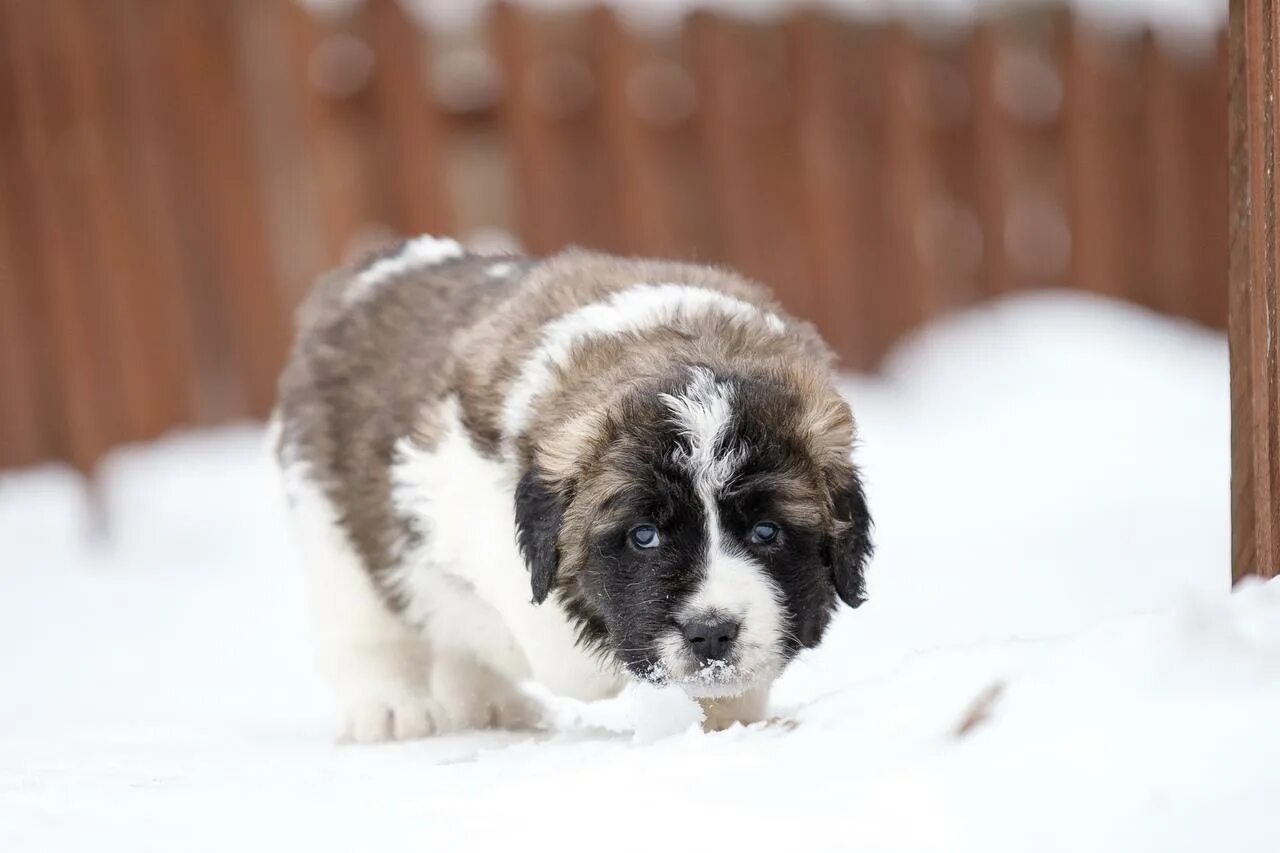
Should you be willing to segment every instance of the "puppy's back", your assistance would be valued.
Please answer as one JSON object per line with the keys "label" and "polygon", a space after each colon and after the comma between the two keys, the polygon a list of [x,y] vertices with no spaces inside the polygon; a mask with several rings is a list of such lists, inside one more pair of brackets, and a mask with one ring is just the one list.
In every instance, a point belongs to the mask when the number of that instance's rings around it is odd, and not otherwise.
{"label": "puppy's back", "polygon": [[447,394],[453,367],[455,336],[506,297],[530,263],[522,259],[468,255],[454,241],[420,237],[362,263],[321,276],[297,312],[294,344],[280,381],[277,417],[281,428],[276,453],[282,468],[298,466],[326,492],[367,568],[376,572],[389,568],[405,531],[392,507],[389,469],[396,441],[414,431],[426,406]]}

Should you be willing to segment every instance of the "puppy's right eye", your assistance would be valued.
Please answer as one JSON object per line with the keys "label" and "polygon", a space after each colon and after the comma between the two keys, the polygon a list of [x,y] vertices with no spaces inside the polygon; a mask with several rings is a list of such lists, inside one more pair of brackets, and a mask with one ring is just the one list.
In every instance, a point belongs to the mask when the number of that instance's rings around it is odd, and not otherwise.
{"label": "puppy's right eye", "polygon": [[660,537],[657,528],[652,525],[640,525],[631,529],[628,535],[631,542],[634,546],[640,549],[650,549],[657,548],[660,543]]}

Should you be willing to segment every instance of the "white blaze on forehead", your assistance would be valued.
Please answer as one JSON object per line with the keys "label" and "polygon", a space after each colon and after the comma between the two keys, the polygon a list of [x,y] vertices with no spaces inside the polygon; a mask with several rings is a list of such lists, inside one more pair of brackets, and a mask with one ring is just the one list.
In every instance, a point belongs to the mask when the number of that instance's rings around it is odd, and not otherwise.
{"label": "white blaze on forehead", "polygon": [[347,305],[354,304],[371,296],[382,285],[411,270],[424,268],[462,255],[464,251],[460,243],[448,238],[437,238],[427,234],[408,241],[394,254],[376,261],[361,271],[349,285],[344,295]]}
{"label": "white blaze on forehead", "polygon": [[680,448],[676,451],[677,459],[692,477],[699,495],[710,512],[714,511],[716,497],[735,471],[740,461],[740,450],[721,446],[723,436],[732,418],[733,387],[730,383],[718,381],[709,369],[702,367],[691,368],[692,380],[680,395],[662,394],[660,398],[671,412],[672,420],[688,443],[688,449]]}
{"label": "white blaze on forehead", "polygon": [[786,325],[777,315],[718,291],[687,285],[667,284],[641,284],[613,294],[604,300],[581,307],[546,325],[539,343],[523,364],[504,401],[503,414],[504,443],[508,455],[512,452],[515,440],[528,426],[534,402],[553,384],[557,371],[568,364],[576,347],[589,340],[627,333],[635,333],[678,324],[684,319],[715,313],[746,322],[761,322],[771,334],[783,334]]}
{"label": "white blaze on forehead", "polygon": [[[676,458],[692,479],[706,518],[707,549],[704,578],[677,615],[681,621],[714,613],[740,621],[735,664],[724,674],[747,679],[770,676],[776,668],[783,620],[782,594],[763,566],[727,537],[719,519],[718,505],[721,493],[742,462],[746,449],[732,446],[723,439],[733,417],[734,389],[731,383],[717,380],[707,368],[692,368],[690,383],[681,394],[661,395],[689,448],[678,448]],[[687,654],[677,636],[662,644],[665,668],[697,679],[689,670]],[[716,691],[715,682],[689,687],[696,691]]]}

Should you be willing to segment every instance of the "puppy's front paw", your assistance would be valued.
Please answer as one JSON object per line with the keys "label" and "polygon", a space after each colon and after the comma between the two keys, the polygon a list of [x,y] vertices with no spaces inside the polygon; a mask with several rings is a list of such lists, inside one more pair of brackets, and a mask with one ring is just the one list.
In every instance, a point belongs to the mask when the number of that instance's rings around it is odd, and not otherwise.
{"label": "puppy's front paw", "polygon": [[412,740],[439,734],[448,729],[448,718],[439,704],[427,694],[400,694],[392,692],[380,695],[372,690],[358,695],[349,696],[343,704],[343,722],[340,743],[372,743],[395,740]]}
{"label": "puppy's front paw", "polygon": [[754,688],[739,696],[710,700],[699,700],[704,714],[703,730],[707,732],[717,732],[726,730],[736,724],[745,726],[762,721],[766,710],[769,690],[768,685]]}
{"label": "puppy's front paw", "polygon": [[737,724],[748,726],[761,720],[753,716],[742,716],[732,713],[726,713],[723,709],[709,708],[704,708],[703,732],[718,732],[727,730]]}
{"label": "puppy's front paw", "polygon": [[515,685],[489,667],[466,655],[447,655],[437,659],[433,674],[432,689],[435,696],[439,697],[450,718],[460,729],[488,729],[531,730],[543,726],[545,713],[541,703],[524,693]]}

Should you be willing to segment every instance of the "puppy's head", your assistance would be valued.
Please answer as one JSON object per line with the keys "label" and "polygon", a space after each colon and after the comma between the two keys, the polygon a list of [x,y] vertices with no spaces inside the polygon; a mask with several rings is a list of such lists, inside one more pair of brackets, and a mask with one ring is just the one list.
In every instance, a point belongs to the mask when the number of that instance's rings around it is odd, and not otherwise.
{"label": "puppy's head", "polygon": [[520,544],[530,569],[535,602],[554,593],[578,624],[582,640],[608,654],[636,678],[678,684],[697,697],[733,695],[774,677],[799,650],[819,642],[838,599],[855,608],[863,601],[863,567],[871,552],[868,514],[858,473],[849,460],[854,425],[848,407],[824,382],[774,372],[749,375],[718,373],[696,366],[656,381],[637,384],[612,404],[551,435],[517,487],[516,510]]}

